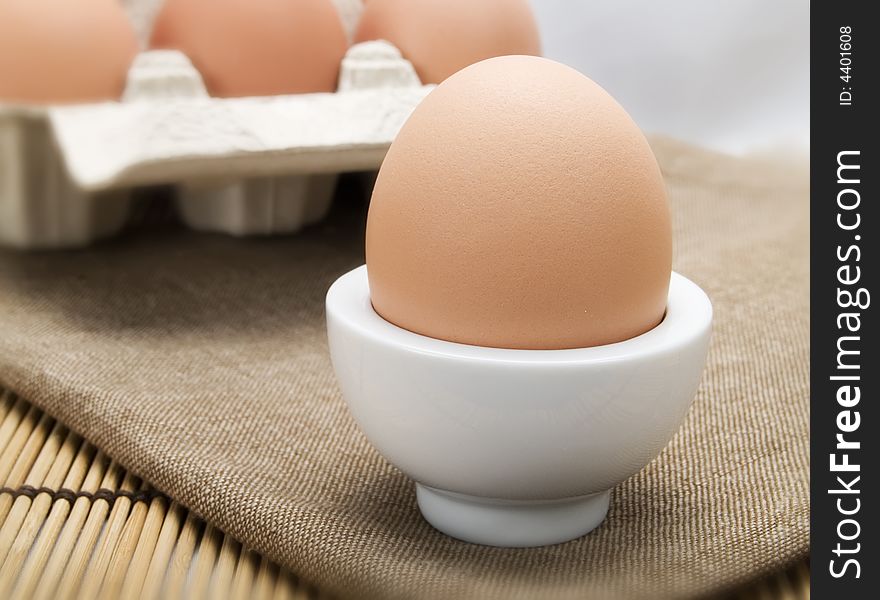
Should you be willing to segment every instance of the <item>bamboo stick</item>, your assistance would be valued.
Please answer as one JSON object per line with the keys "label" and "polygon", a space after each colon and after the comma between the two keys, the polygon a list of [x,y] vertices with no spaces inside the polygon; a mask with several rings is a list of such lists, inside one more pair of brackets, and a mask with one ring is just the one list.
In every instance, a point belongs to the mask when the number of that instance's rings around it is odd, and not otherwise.
{"label": "bamboo stick", "polygon": [[248,600],[251,596],[254,589],[254,581],[255,573],[258,567],[259,557],[252,551],[242,546],[239,555],[237,564],[230,588],[230,597],[234,600]]}
{"label": "bamboo stick", "polygon": [[223,540],[216,565],[213,573],[212,584],[209,589],[209,598],[216,600],[228,598],[240,550],[240,544],[231,537],[227,535],[223,535]]}
{"label": "bamboo stick", "polygon": [[[32,500],[25,495],[17,498],[10,513],[0,529],[0,598],[7,597],[34,541],[52,506],[53,498],[49,493],[40,493]],[[67,430],[67,435],[48,472],[38,485],[54,490],[62,485],[82,443],[81,437]]]}
{"label": "bamboo stick", "polygon": [[[90,555],[85,553],[91,549],[89,538],[94,527],[90,527],[88,519],[103,522],[104,515],[98,515],[101,510],[109,510],[107,502],[103,500],[93,503],[87,497],[80,497],[74,503],[46,564],[45,572],[37,584],[33,594],[34,600],[46,600],[53,599],[57,583],[62,580],[61,590],[75,590]],[[81,488],[85,492],[93,493],[100,487],[115,488],[121,476],[118,466],[112,465],[103,453],[97,452],[94,458]],[[77,543],[82,539],[82,547]],[[96,538],[99,529],[94,532]]]}
{"label": "bamboo stick", "polygon": [[293,592],[295,584],[289,572],[284,569],[280,569],[276,581],[276,585],[273,594],[273,600],[289,600],[294,598]]}
{"label": "bamboo stick", "polygon": [[799,566],[795,570],[794,575],[798,583],[799,591],[803,599],[804,600],[810,600],[810,578],[809,561],[806,560],[801,562]]}
{"label": "bamboo stick", "polygon": [[[105,529],[105,523],[108,530],[107,515],[111,512],[110,503],[102,498],[91,503],[89,514],[80,534],[58,586],[58,595],[61,600],[73,597],[79,590],[88,575],[93,556],[100,555],[101,541],[108,539]],[[123,489],[132,490],[133,481],[118,464],[112,462],[101,485],[102,489],[116,489],[124,473],[126,475],[121,485]],[[122,511],[122,505],[118,502],[114,502],[113,509]]]}
{"label": "bamboo stick", "polygon": [[176,541],[180,532],[185,515],[185,509],[173,501],[164,518],[144,579],[144,584],[140,595],[142,599],[149,600],[159,597],[165,578],[165,574],[169,570]]}
{"label": "bamboo stick", "polygon": [[[80,598],[91,600],[97,597],[128,519],[132,506],[132,500],[122,495],[115,500],[105,527],[95,547],[95,554],[87,568],[78,594]],[[125,491],[134,491],[139,484],[138,480],[130,473],[126,473],[121,489]]]}
{"label": "bamboo stick", "polygon": [[[68,519],[73,520],[72,511],[74,505],[62,498],[52,504],[52,508],[41,529],[22,568],[18,586],[13,592],[12,597],[22,599],[34,597],[39,581],[52,577],[53,572],[47,566],[53,547],[60,543],[59,535]],[[84,442],[81,446],[62,485],[63,488],[77,491],[83,487],[84,482],[92,473],[102,459],[91,444]]]}
{"label": "bamboo stick", "polygon": [[19,397],[4,414],[0,426],[0,453],[2,453],[5,449],[21,421],[30,408],[30,404]]}
{"label": "bamboo stick", "polygon": [[183,598],[188,583],[187,579],[193,563],[193,556],[199,537],[199,532],[203,524],[194,514],[188,513],[176,544],[168,570],[165,584],[163,588],[163,597],[172,600]]}
{"label": "bamboo stick", "polygon": [[150,503],[142,529],[136,541],[136,547],[131,557],[122,587],[120,597],[125,598],[141,598],[148,569],[157,544],[160,533],[168,511],[168,501],[163,497],[156,497]]}
{"label": "bamboo stick", "polygon": [[15,403],[15,399],[12,393],[7,390],[0,389],[0,424],[4,420],[7,413],[12,407]]}
{"label": "bamboo stick", "polygon": [[[24,484],[34,486],[39,486],[47,474],[66,432],[65,428],[44,414],[40,419],[11,470],[7,480],[7,486],[15,488]],[[5,522],[14,502],[23,498],[28,501],[23,510],[19,508],[15,516],[25,515],[30,500],[23,496],[15,500],[11,495],[5,494],[0,497],[0,522]],[[17,527],[14,520],[10,527]],[[19,507],[24,506],[19,502]]]}
{"label": "bamboo stick", "polygon": [[189,587],[184,597],[198,599],[206,597],[206,595],[220,547],[222,534],[210,524],[206,524],[198,548],[198,552],[195,558]]}
{"label": "bamboo stick", "polygon": [[[21,484],[21,480],[15,481],[13,475],[13,470],[18,463],[23,451],[27,444],[42,415],[39,410],[31,406],[16,426],[14,431],[0,457],[0,483],[7,487],[16,487]],[[25,477],[23,472],[21,478]]]}
{"label": "bamboo stick", "polygon": [[277,567],[265,557],[261,557],[259,568],[256,578],[253,597],[257,600],[270,600],[275,585],[277,573]]}
{"label": "bamboo stick", "polygon": [[[131,508],[113,552],[105,574],[100,597],[109,600],[122,597],[121,590],[128,568],[132,561],[140,538],[143,532],[150,506],[143,502],[131,502]],[[141,490],[148,491],[148,486],[141,486]]]}

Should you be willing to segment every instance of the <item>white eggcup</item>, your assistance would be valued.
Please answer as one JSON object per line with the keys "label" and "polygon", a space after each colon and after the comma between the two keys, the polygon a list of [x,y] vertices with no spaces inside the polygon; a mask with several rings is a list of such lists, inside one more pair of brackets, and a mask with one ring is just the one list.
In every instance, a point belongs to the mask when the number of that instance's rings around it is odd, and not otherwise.
{"label": "white eggcup", "polygon": [[713,314],[709,298],[696,284],[673,272],[663,321],[645,334],[617,343],[577,349],[551,350],[502,349],[461,344],[419,335],[384,320],[372,307],[365,265],[340,277],[329,290],[326,301],[328,334],[332,361],[343,396],[364,433],[381,454],[416,482],[418,505],[426,520],[443,533],[470,542],[495,546],[520,547],[560,543],[582,536],[600,525],[609,509],[610,490],[654,459],[678,429],[694,397],[706,360]]}

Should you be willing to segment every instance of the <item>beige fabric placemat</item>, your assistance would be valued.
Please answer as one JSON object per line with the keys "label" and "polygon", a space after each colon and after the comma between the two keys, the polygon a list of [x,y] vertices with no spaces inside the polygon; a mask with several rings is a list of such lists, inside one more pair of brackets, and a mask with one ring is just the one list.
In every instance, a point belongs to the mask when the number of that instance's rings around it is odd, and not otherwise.
{"label": "beige fabric placemat", "polygon": [[295,237],[242,240],[177,231],[146,231],[78,252],[21,254],[0,250],[0,383],[45,408],[130,469],[222,529],[322,588],[350,596],[533,597],[538,594],[662,597],[698,594],[752,578],[806,556],[808,548],[808,361],[809,347],[808,194],[805,170],[718,156],[663,140],[654,145],[669,184],[675,228],[675,268],[704,287],[715,305],[715,331],[706,374],[683,428],[658,459],[615,491],[607,521],[592,534],[567,544],[535,549],[495,549],[462,543],[437,533],[419,517],[411,482],[373,451],[348,415],[335,383],[327,353],[323,314],[324,291],[337,276],[362,262],[363,207],[349,197],[339,197],[330,220]]}

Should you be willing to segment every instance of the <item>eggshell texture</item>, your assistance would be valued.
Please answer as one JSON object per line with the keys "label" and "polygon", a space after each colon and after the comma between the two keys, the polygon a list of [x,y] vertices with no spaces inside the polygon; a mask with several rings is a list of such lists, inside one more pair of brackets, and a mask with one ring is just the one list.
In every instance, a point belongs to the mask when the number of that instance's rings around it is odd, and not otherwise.
{"label": "eggshell texture", "polygon": [[123,91],[128,69],[138,50],[134,29],[116,0],[0,0],[0,100],[19,103],[46,103],[83,102],[118,99]]}
{"label": "eggshell texture", "polygon": [[336,89],[340,63],[347,49],[347,41],[337,11],[329,0],[167,0],[155,22],[150,45],[154,48],[178,49],[185,53],[200,72],[210,93],[221,97],[262,96],[317,92],[331,92]]}
{"label": "eggshell texture", "polygon": [[671,272],[671,223],[663,179],[650,147],[632,119],[602,88],[573,69],[546,59],[514,56],[490,59],[466,68],[439,85],[414,111],[388,152],[378,176],[368,214],[366,237],[366,257],[373,308],[387,321],[425,336],[472,345],[520,349],[558,349],[594,346],[625,340],[653,328],[663,319]]}
{"label": "eggshell texture", "polygon": [[383,39],[393,43],[414,66],[423,83],[438,83],[464,67],[484,59],[505,55],[541,55],[538,29],[527,0],[368,0],[355,34],[355,42]]}

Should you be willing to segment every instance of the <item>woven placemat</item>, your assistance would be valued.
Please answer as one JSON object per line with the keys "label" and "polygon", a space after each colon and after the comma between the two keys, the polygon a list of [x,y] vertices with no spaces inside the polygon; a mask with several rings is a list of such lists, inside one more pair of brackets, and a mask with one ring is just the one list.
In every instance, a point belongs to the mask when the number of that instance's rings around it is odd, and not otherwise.
{"label": "woven placemat", "polygon": [[321,598],[321,594],[278,566],[226,536],[130,473],[73,432],[21,398],[0,389],[0,585],[0,598],[35,599],[115,597],[128,598]]}
{"label": "woven placemat", "polygon": [[411,483],[371,448],[350,418],[339,395],[326,351],[322,298],[332,280],[362,260],[363,205],[340,196],[328,221],[297,236],[265,240],[237,240],[178,231],[144,232],[76,253],[30,254],[0,253],[0,384],[33,401],[151,483],[216,526],[327,591],[344,595],[494,597],[597,594],[655,598],[701,595],[757,577],[804,559],[808,546],[808,198],[805,173],[760,162],[731,159],[660,140],[654,145],[670,188],[676,240],[675,268],[707,289],[716,309],[715,331],[705,378],[682,430],[655,462],[614,491],[610,515],[601,528],[580,540],[548,548],[509,550],[469,545],[438,534],[418,514]]}

